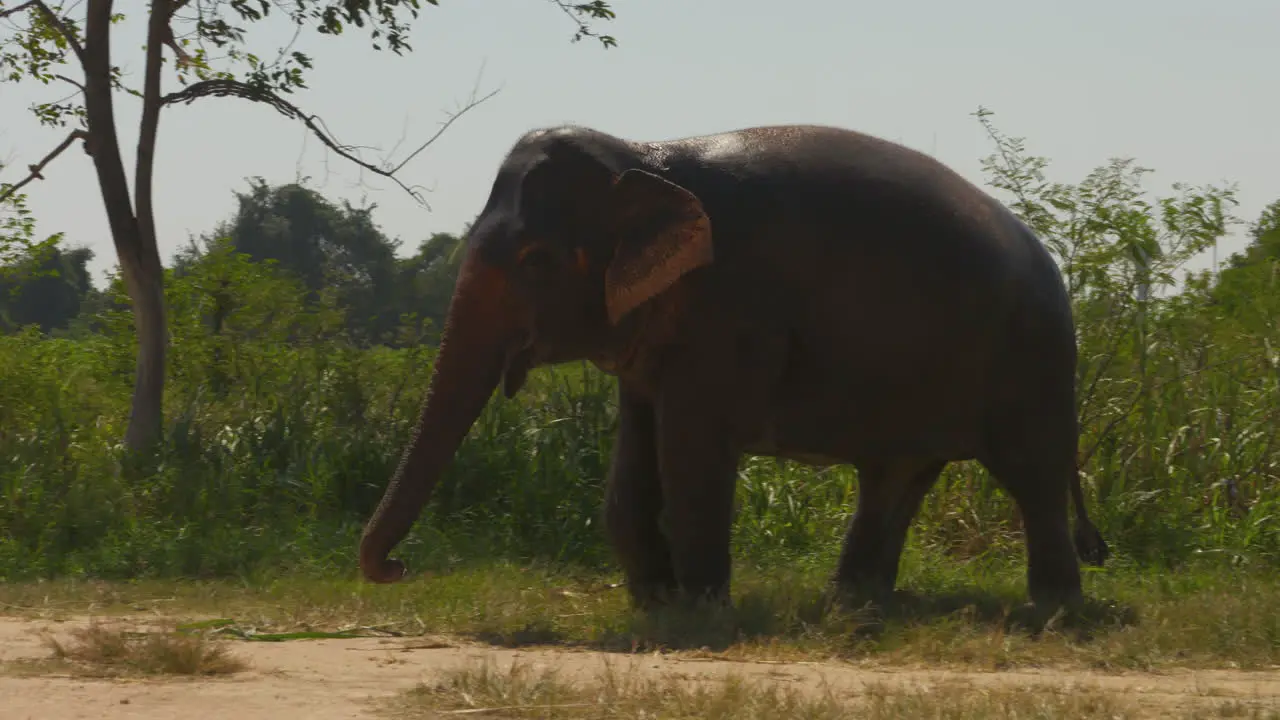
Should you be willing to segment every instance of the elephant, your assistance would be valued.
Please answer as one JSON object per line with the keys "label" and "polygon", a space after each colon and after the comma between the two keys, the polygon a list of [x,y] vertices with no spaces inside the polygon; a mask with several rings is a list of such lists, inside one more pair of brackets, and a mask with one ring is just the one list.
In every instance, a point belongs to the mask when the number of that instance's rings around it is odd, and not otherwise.
{"label": "elephant", "polygon": [[[411,439],[359,542],[359,566],[368,582],[396,582],[406,575],[406,565],[389,555],[416,521],[443,471],[498,385],[511,399],[534,367],[586,360],[617,379],[618,428],[604,491],[603,523],[635,608],[654,608],[677,600],[726,602],[731,582],[730,539],[737,471],[743,453],[821,466],[853,465],[859,488],[832,582],[837,589],[882,596],[895,590],[906,534],[921,504],[948,462],[977,460],[1019,507],[1025,532],[1026,578],[1032,606],[1054,609],[1083,602],[1079,559],[1101,567],[1110,550],[1086,512],[1077,466],[1076,343],[1073,313],[1060,271],[1036,234],[1005,206],[935,158],[860,131],[816,124],[763,126],[662,141],[629,140],[580,124],[533,129],[519,137],[497,169],[486,203],[470,227],[427,394]],[[1072,534],[1067,499],[1076,507]]]}

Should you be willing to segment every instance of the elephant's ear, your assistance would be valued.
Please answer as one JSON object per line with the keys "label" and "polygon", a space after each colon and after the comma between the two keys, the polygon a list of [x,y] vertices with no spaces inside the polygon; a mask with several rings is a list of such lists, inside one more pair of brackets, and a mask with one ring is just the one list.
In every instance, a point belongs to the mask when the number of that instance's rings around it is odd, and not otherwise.
{"label": "elephant's ear", "polygon": [[618,242],[612,259],[605,273],[605,300],[610,321],[615,324],[636,307],[670,288],[683,274],[713,262],[711,224],[699,199],[686,189],[645,171],[633,169],[621,174],[614,184],[611,203]]}

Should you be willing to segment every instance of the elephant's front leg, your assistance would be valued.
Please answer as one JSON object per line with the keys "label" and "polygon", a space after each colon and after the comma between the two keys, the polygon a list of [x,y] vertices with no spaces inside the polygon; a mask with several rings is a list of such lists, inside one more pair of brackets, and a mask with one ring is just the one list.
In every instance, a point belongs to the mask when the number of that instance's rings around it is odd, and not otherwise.
{"label": "elephant's front leg", "polygon": [[691,388],[665,388],[658,409],[658,453],[665,506],[665,526],[670,543],[675,575],[681,590],[690,599],[710,599],[720,603],[728,600],[731,560],[729,551],[736,476],[739,453],[732,442],[725,417],[712,404],[699,400],[699,394]]}
{"label": "elephant's front leg", "polygon": [[625,573],[628,588],[635,605],[646,608],[665,601],[677,588],[668,542],[659,529],[659,515],[664,504],[659,478],[654,406],[619,385],[619,429],[613,452],[605,497],[605,524],[607,533]]}

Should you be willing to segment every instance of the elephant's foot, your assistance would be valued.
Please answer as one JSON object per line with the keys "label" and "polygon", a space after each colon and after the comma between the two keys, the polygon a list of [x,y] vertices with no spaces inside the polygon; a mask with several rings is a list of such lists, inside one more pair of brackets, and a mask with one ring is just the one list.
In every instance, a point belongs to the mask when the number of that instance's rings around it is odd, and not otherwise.
{"label": "elephant's foot", "polygon": [[674,582],[647,582],[635,583],[627,581],[633,608],[646,613],[666,609],[696,610],[710,608],[721,608],[730,606],[730,594],[727,586],[715,588],[708,587],[686,588]]}
{"label": "elephant's foot", "polygon": [[682,586],[680,595],[682,604],[691,608],[724,608],[731,605],[731,600],[728,582],[722,583],[702,583],[692,586]]}
{"label": "elephant's foot", "polygon": [[637,538],[638,534],[624,535],[615,532],[614,546],[625,576],[627,588],[634,607],[645,609],[667,605],[678,593],[679,587],[665,540],[655,532],[650,536]]}
{"label": "elephant's foot", "polygon": [[1030,598],[1036,609],[1036,614],[1046,619],[1060,611],[1073,613],[1083,608],[1084,600],[1080,571],[1072,541],[1064,522],[1044,521],[1027,525],[1028,564],[1027,579]]}
{"label": "elephant's foot", "polygon": [[648,612],[667,606],[677,599],[680,594],[678,586],[673,577],[665,580],[642,580],[627,578],[627,586],[633,607],[644,612]]}
{"label": "elephant's foot", "polygon": [[1026,603],[1012,612],[1008,619],[1012,623],[1021,625],[1037,634],[1051,627],[1062,629],[1074,626],[1086,616],[1086,602],[1078,583],[1073,586],[1069,579],[1053,584],[1045,583],[1031,588],[1031,602]]}
{"label": "elephant's foot", "polygon": [[1059,611],[1076,612],[1084,607],[1084,599],[1078,570],[1073,567],[1074,572],[1064,572],[1053,578],[1038,578],[1029,580],[1029,593],[1033,606],[1051,615]]}
{"label": "elephant's foot", "polygon": [[877,515],[862,511],[855,519],[847,535],[833,582],[838,601],[852,605],[863,605],[867,603],[882,607],[893,599],[899,571],[901,549],[905,540],[907,520],[900,519],[893,524],[876,522]]}
{"label": "elephant's foot", "polygon": [[876,572],[842,567],[832,582],[837,600],[852,605],[864,605],[868,603],[878,606],[883,606],[892,600],[896,582],[896,574],[886,576],[885,572]]}

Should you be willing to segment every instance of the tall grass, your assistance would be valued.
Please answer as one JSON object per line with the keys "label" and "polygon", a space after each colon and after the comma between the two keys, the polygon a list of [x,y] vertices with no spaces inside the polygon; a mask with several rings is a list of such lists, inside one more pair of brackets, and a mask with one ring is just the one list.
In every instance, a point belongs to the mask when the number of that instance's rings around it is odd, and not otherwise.
{"label": "tall grass", "polygon": [[[69,337],[53,339],[29,330],[0,338],[0,579],[77,575],[105,577],[208,576],[279,570],[351,573],[359,530],[378,499],[407,439],[430,374],[434,351],[428,346],[358,348],[342,335],[341,307],[306,303],[300,286],[273,267],[218,253],[167,281],[173,333],[163,448],[145,461],[125,463],[119,444],[128,412],[134,340],[127,309],[107,308]],[[1230,193],[1210,188],[1149,202],[1136,183],[1141,170],[1122,162],[1107,165],[1076,186],[1045,182],[1042,161],[1024,156],[1020,142],[992,133],[1001,150],[988,165],[994,183],[1053,249],[1071,286],[1079,333],[1083,472],[1090,511],[1121,559],[1166,566],[1205,556],[1224,563],[1275,563],[1280,549],[1280,417],[1280,288],[1270,267],[1245,268],[1228,293],[1190,275],[1175,289],[1175,274],[1194,254],[1226,232]],[[600,526],[600,498],[616,422],[613,381],[584,363],[536,371],[517,399],[493,398],[454,460],[427,511],[401,550],[417,567],[444,568],[482,558],[545,558],[599,568],[611,563]],[[820,471],[759,457],[742,463],[734,541],[739,558],[829,562],[856,500],[856,473],[848,467]],[[922,508],[911,542],[915,549],[959,559],[1021,552],[1018,518],[1010,501],[979,465],[952,465]],[[1138,250],[1153,260],[1135,265]],[[1145,299],[1134,287],[1151,286]]]}

